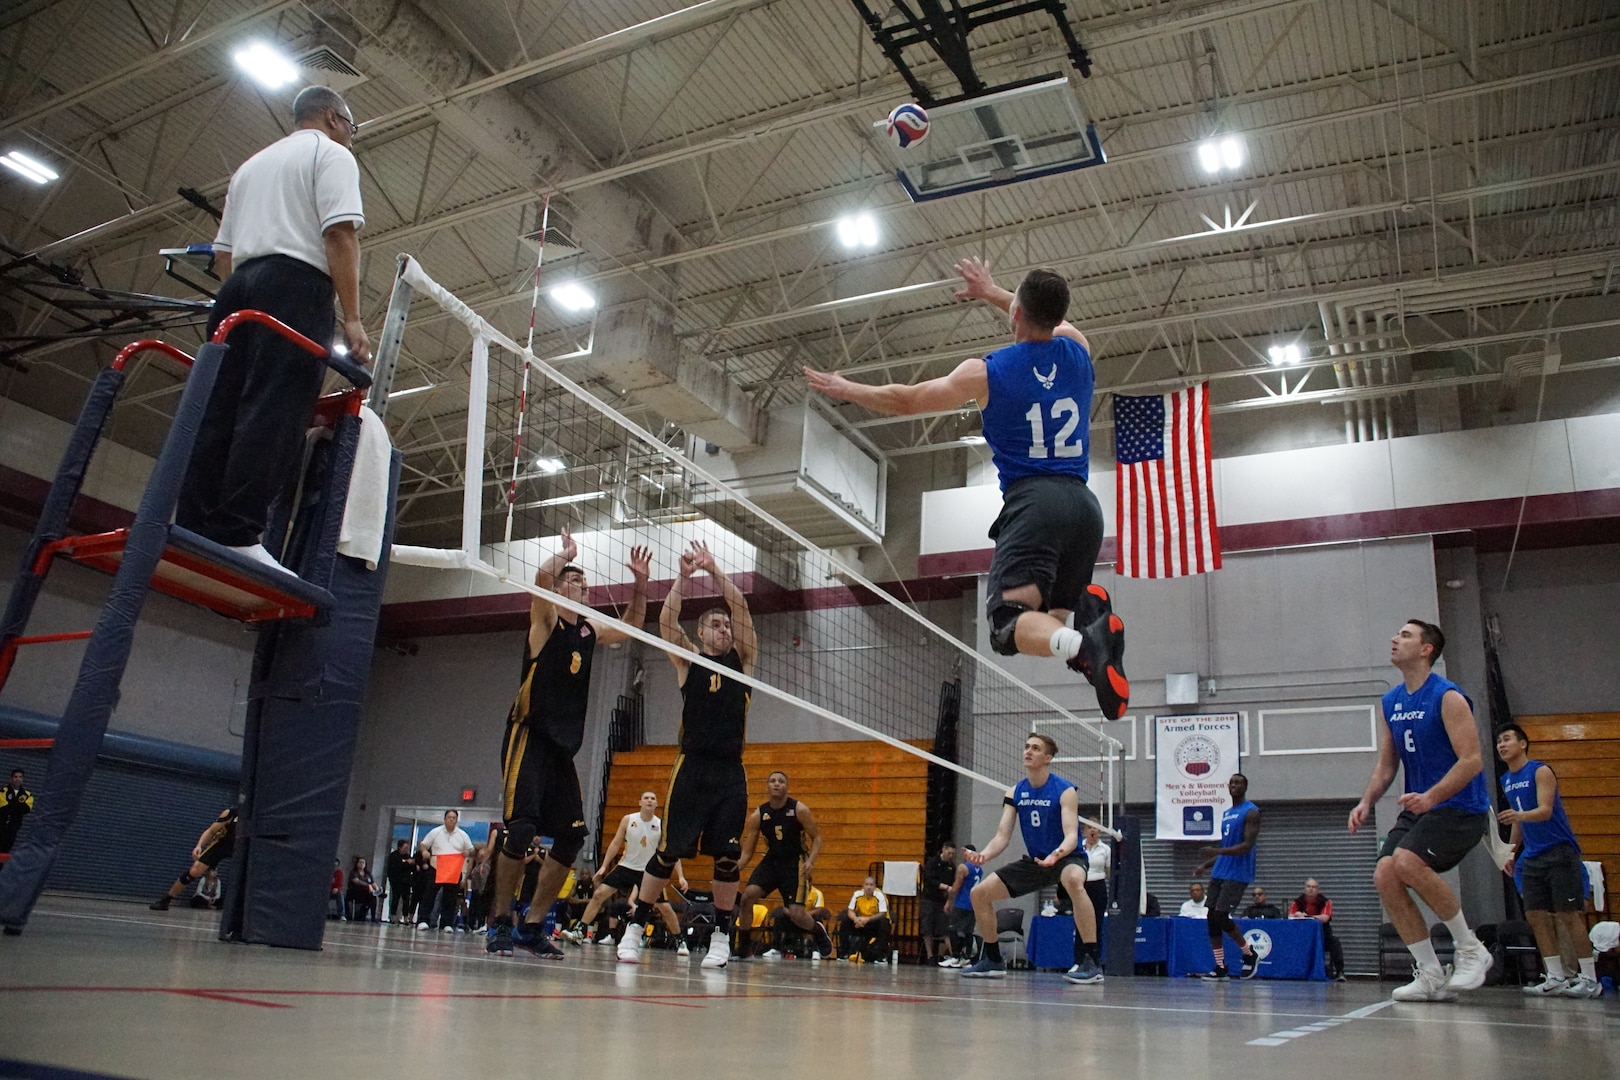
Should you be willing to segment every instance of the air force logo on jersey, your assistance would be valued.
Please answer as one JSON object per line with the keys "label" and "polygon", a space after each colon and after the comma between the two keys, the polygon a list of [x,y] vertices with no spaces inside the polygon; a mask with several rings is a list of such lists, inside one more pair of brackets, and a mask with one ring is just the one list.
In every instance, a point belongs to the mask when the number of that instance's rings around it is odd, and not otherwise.
{"label": "air force logo on jersey", "polygon": [[1050,390],[1054,387],[1058,372],[1058,365],[1054,363],[1049,373],[1043,374],[1037,369],[1032,369],[1033,373],[1043,389]]}

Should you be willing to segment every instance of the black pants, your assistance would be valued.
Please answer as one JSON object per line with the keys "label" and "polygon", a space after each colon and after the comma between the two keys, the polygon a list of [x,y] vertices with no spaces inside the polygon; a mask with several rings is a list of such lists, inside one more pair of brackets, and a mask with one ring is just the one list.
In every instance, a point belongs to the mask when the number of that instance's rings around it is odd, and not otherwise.
{"label": "black pants", "polygon": [[1326,956],[1326,973],[1329,978],[1337,978],[1344,973],[1344,960],[1342,946],[1334,933],[1330,923],[1323,923],[1323,937]]}
{"label": "black pants", "polygon": [[[325,371],[321,361],[267,328],[250,324],[234,330],[200,427],[177,507],[176,524],[224,545],[245,546],[260,542],[273,501],[290,485],[302,453],[303,440]],[[229,312],[251,308],[262,310],[325,347],[332,342],[336,326],[333,281],[310,264],[286,256],[272,255],[251,259],[235,269],[218,294],[207,328],[209,336]]]}
{"label": "black pants", "polygon": [[864,927],[857,927],[851,915],[847,911],[843,914],[842,941],[839,953],[845,957],[852,957],[858,949],[868,962],[881,958],[887,961],[890,951],[890,919],[885,915],[878,915],[869,920]]}
{"label": "black pants", "polygon": [[437,923],[431,927],[437,929],[455,926],[460,911],[462,895],[459,883],[435,883],[433,891],[429,893],[423,904],[424,914],[422,920],[434,924],[436,915]]}
{"label": "black pants", "polygon": [[1093,906],[1099,932],[1101,928],[1101,921],[1108,909],[1108,883],[1106,879],[1089,880],[1084,883],[1084,889]]}
{"label": "black pants", "polygon": [[389,909],[389,918],[395,920],[410,916],[413,910],[411,880],[411,875],[400,875],[388,877]]}

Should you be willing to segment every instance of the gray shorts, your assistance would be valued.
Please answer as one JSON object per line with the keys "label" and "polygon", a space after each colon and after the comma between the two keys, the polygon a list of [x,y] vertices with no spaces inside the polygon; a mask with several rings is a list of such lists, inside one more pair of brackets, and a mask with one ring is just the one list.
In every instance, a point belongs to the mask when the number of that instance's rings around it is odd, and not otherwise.
{"label": "gray shorts", "polygon": [[1211,910],[1221,910],[1230,914],[1238,910],[1250,883],[1220,878],[1212,878],[1206,891],[1206,907]]}
{"label": "gray shorts", "polygon": [[1568,843],[1561,843],[1522,862],[1521,893],[1526,911],[1579,912],[1585,909],[1585,896],[1580,853]]}

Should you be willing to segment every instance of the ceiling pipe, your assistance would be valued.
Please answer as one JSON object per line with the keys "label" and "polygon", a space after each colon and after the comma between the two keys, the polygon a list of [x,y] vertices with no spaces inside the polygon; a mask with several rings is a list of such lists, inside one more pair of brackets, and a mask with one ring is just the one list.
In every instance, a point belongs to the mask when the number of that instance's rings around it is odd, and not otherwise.
{"label": "ceiling pipe", "polygon": [[[1334,357],[1341,356],[1342,350],[1338,342],[1338,335],[1333,325],[1326,302],[1320,300],[1317,305],[1323,333],[1326,340],[1329,354]],[[1345,429],[1345,440],[1347,444],[1354,442],[1353,414],[1351,404],[1347,401],[1342,404]],[[1344,364],[1336,360],[1332,365],[1338,388],[1342,389],[1348,386],[1347,375]]]}

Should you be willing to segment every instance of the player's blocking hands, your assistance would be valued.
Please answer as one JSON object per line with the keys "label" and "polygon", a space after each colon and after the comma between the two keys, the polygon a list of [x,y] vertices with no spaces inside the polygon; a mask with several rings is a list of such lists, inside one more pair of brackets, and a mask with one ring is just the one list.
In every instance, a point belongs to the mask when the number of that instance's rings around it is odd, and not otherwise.
{"label": "player's blocking hands", "polygon": [[718,570],[714,556],[703,541],[694,540],[690,542],[689,556],[692,560],[695,568],[714,573]]}
{"label": "player's blocking hands", "polygon": [[839,400],[848,400],[850,383],[844,376],[832,371],[822,372],[806,366],[802,368],[810,389]]}
{"label": "player's blocking hands", "polygon": [[953,270],[963,279],[964,287],[954,292],[954,296],[959,300],[969,301],[977,299],[989,299],[996,289],[995,283],[987,266],[980,258],[969,256],[954,264]]}
{"label": "player's blocking hands", "polygon": [[559,553],[565,561],[571,562],[577,558],[579,549],[571,534],[571,529],[565,524],[560,531],[561,548]]}
{"label": "player's blocking hands", "polygon": [[645,581],[650,577],[650,567],[652,555],[650,547],[642,545],[633,546],[627,565],[636,580]]}

